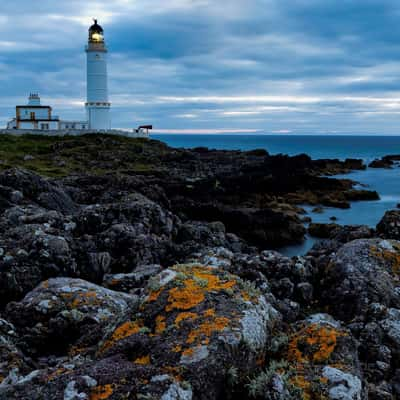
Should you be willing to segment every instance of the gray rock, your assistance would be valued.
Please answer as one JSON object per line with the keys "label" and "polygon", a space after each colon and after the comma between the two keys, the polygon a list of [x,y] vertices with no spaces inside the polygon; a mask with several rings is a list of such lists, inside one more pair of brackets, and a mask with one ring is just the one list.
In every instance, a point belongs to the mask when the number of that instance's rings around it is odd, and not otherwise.
{"label": "gray rock", "polygon": [[330,386],[329,393],[329,400],[362,400],[362,385],[361,381],[358,377],[344,372],[338,369],[327,366],[323,370],[323,375],[328,381]]}
{"label": "gray rock", "polygon": [[400,254],[400,242],[376,239],[366,239],[351,242],[343,246],[331,259],[325,270],[325,275],[322,285],[324,289],[322,296],[334,316],[346,321],[356,318],[364,319],[372,303],[378,303],[387,307],[400,308],[400,299],[396,290],[400,283],[397,277],[397,260]]}
{"label": "gray rock", "polygon": [[63,278],[55,278],[44,282],[31,292],[27,294],[21,302],[8,304],[6,312],[22,337],[20,341],[26,351],[32,354],[48,354],[52,352],[66,353],[74,346],[85,348],[96,343],[104,333],[109,324],[113,323],[115,319],[136,304],[137,297],[118,292],[112,291],[79,279]]}

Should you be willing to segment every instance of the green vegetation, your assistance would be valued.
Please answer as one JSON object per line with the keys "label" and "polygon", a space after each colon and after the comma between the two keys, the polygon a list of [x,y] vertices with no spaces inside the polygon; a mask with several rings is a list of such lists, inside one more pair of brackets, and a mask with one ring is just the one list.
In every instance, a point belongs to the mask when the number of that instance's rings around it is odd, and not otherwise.
{"label": "green vegetation", "polygon": [[[272,361],[269,366],[265,371],[260,372],[257,376],[253,378],[247,386],[248,393],[251,398],[262,400],[300,400],[305,398],[303,391],[291,383],[294,373],[294,372],[290,370],[289,364],[285,361],[275,362],[277,361]],[[279,377],[283,385],[283,392],[276,391],[273,381],[274,377]]]}
{"label": "green vegetation", "polygon": [[162,157],[169,152],[167,146],[160,142],[152,140],[137,138],[130,138],[111,135],[89,134],[80,136],[66,136],[62,137],[35,135],[0,135],[0,171],[14,167],[18,167],[31,170],[44,176],[53,177],[62,177],[72,174],[87,173],[97,175],[113,172],[117,172],[122,174],[150,172],[160,168]]}

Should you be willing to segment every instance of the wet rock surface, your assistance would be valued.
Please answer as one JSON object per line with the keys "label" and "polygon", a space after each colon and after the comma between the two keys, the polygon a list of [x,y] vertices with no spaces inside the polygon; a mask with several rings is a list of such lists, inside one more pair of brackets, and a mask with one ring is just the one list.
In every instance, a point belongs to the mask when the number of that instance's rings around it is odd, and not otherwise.
{"label": "wet rock surface", "polygon": [[385,238],[390,239],[400,240],[400,210],[393,210],[385,213],[384,217],[382,219],[377,226],[377,232],[380,236]]}
{"label": "wet rock surface", "polygon": [[271,156],[264,150],[248,152],[171,149],[158,142],[95,136],[87,138],[50,139],[51,152],[28,150],[32,158],[20,157],[23,165],[52,172],[52,178],[20,168],[6,168],[0,175],[0,399],[76,399],[245,400],[336,400],[393,399],[400,398],[400,273],[399,212],[388,212],[374,231],[370,227],[311,224],[308,232],[323,239],[305,256],[285,257],[273,248],[302,240],[305,233],[303,205],[349,207],[352,200],[377,198],[377,193],[354,189],[354,182],[327,177],[366,167],[358,160],[312,160],[307,156]]}

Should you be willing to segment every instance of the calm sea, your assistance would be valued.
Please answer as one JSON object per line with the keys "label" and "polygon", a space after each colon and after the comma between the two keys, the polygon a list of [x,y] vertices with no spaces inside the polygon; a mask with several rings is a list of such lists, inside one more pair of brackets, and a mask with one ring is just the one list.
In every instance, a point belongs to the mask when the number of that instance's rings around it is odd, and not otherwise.
{"label": "calm sea", "polygon": [[[152,138],[161,140],[173,147],[192,148],[202,146],[216,149],[249,150],[260,148],[266,149],[270,154],[287,154],[292,155],[306,153],[315,159],[322,158],[359,158],[368,163],[374,159],[390,154],[400,154],[400,136],[351,136],[283,135],[226,135],[173,135],[152,135]],[[380,169],[369,169],[348,174],[345,176],[358,182],[364,187],[378,191],[381,197],[380,201],[356,202],[352,203],[351,209],[345,210],[326,208],[323,214],[312,213],[312,207],[305,207],[314,222],[330,223],[330,217],[335,216],[340,224],[363,224],[375,227],[384,214],[386,210],[395,208],[400,202],[400,169],[398,167],[390,170]],[[296,255],[303,254],[313,245],[314,239],[308,238],[304,244],[281,249],[282,252],[288,255]]]}

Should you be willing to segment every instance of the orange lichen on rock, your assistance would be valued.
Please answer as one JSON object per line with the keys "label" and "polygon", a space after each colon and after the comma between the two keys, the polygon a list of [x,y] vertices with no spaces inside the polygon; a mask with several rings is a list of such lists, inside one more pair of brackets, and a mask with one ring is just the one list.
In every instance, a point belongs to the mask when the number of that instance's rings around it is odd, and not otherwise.
{"label": "orange lichen on rock", "polygon": [[92,400],[105,400],[109,398],[113,393],[114,387],[114,385],[110,384],[105,384],[107,385],[102,385],[94,387],[91,392],[89,399]]}
{"label": "orange lichen on rock", "polygon": [[71,304],[72,308],[76,308],[76,307],[88,305],[94,305],[98,303],[97,294],[95,291],[86,291],[88,292],[79,293],[74,299]]}
{"label": "orange lichen on rock", "polygon": [[203,343],[207,344],[209,343],[209,339],[213,333],[223,331],[229,324],[229,319],[225,317],[218,317],[210,321],[206,321],[199,325],[197,329],[192,330],[189,334],[186,342],[189,344],[197,343],[203,341]]}
{"label": "orange lichen on rock", "polygon": [[193,355],[195,350],[193,348],[189,348],[185,350],[181,353],[185,356],[188,356],[189,357]]}
{"label": "orange lichen on rock", "polygon": [[150,293],[148,297],[148,301],[151,302],[153,302],[157,300],[162,291],[162,287],[161,289],[153,291],[150,291]]}
{"label": "orange lichen on rock", "polygon": [[179,382],[183,381],[182,375],[183,371],[182,367],[174,366],[165,366],[161,368],[161,371],[166,374],[173,376],[175,380]]}
{"label": "orange lichen on rock", "polygon": [[241,293],[241,295],[244,301],[246,301],[246,302],[251,300],[251,297],[250,296],[246,291],[242,290]]}
{"label": "orange lichen on rock", "polygon": [[316,324],[312,324],[293,334],[290,340],[288,348],[288,360],[300,363],[310,362],[321,363],[327,361],[336,347],[338,337],[346,335],[343,333],[338,331],[332,327],[322,326]]}
{"label": "orange lichen on rock", "polygon": [[173,288],[169,291],[168,304],[166,308],[167,312],[177,309],[178,310],[188,310],[196,306],[204,301],[206,293],[211,292],[218,292],[218,291],[231,289],[238,283],[234,280],[228,280],[224,281],[217,276],[214,270],[208,267],[197,267],[187,271],[187,279],[183,280],[183,287],[177,287]]}
{"label": "orange lichen on rock", "polygon": [[133,362],[136,364],[145,365],[149,365],[151,363],[150,356],[151,355],[146,355],[148,356],[139,357]]}
{"label": "orange lichen on rock", "polygon": [[182,351],[182,347],[181,345],[177,345],[171,350],[176,353],[180,353]]}
{"label": "orange lichen on rock", "polygon": [[158,335],[163,333],[166,329],[166,318],[163,316],[159,315],[158,317],[157,315],[156,322],[155,333],[158,334]]}
{"label": "orange lichen on rock", "polygon": [[167,312],[171,311],[175,309],[187,310],[192,308],[204,301],[205,298],[204,291],[194,280],[190,279],[185,281],[185,285],[183,288],[177,287],[170,290],[169,295],[168,301],[169,303],[166,308]]}
{"label": "orange lichen on rock", "polygon": [[115,329],[110,339],[105,342],[101,349],[102,353],[103,352],[110,348],[114,343],[124,339],[133,335],[140,332],[143,327],[142,323],[139,321],[127,321]]}
{"label": "orange lichen on rock", "polygon": [[392,273],[396,275],[400,275],[400,249],[395,249],[398,251],[392,251],[387,249],[379,248],[375,246],[371,246],[371,254],[375,257],[380,259],[384,259],[386,261],[390,263],[391,271]]}
{"label": "orange lichen on rock", "polygon": [[62,374],[66,373],[68,370],[64,368],[59,368],[57,369],[47,376],[47,381],[51,381]]}
{"label": "orange lichen on rock", "polygon": [[194,313],[190,312],[183,312],[179,314],[178,314],[176,318],[175,319],[175,323],[178,327],[182,321],[190,319],[191,320],[195,320],[199,317]]}
{"label": "orange lichen on rock", "polygon": [[202,314],[206,317],[214,317],[215,315],[215,310],[213,309],[209,309],[207,310]]}
{"label": "orange lichen on rock", "polygon": [[310,381],[306,379],[303,375],[296,375],[290,379],[290,383],[294,386],[302,390],[303,394],[303,400],[311,400],[312,392],[312,386]]}

